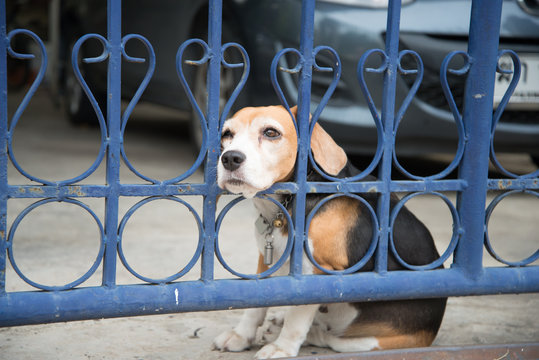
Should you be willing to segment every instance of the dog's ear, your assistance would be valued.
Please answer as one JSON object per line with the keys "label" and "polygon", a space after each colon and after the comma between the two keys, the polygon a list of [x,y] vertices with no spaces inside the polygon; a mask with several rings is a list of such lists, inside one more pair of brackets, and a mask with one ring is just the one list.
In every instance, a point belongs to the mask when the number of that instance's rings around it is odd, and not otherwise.
{"label": "dog's ear", "polygon": [[320,125],[316,122],[311,138],[311,149],[315,160],[320,167],[328,174],[334,176],[338,175],[342,169],[346,166],[348,160],[345,152]]}
{"label": "dog's ear", "polygon": [[[345,152],[320,125],[316,122],[311,137],[311,148],[314,159],[319,166],[328,174],[334,176],[338,175],[341,170],[346,166],[348,160]],[[297,106],[290,109],[293,115],[297,118]]]}

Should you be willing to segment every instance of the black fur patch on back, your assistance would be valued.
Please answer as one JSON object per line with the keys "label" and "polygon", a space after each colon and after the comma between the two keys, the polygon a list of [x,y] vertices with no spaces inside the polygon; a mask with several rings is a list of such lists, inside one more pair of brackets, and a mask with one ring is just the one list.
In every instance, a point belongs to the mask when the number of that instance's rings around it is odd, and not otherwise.
{"label": "black fur patch on back", "polygon": [[[387,324],[403,333],[413,333],[419,331],[428,331],[436,334],[440,326],[446,306],[446,298],[388,301],[357,303],[352,304],[361,311],[358,321],[364,324],[371,324],[383,323]],[[432,237],[429,231],[421,221],[404,206],[395,220],[393,228],[395,246],[398,254],[403,260],[412,265],[424,265],[432,262],[439,257]],[[365,255],[373,239],[373,227],[370,212],[363,203],[359,203],[359,216],[349,220],[355,224],[350,230],[347,237],[347,250],[349,265],[352,266],[361,260]],[[327,194],[307,194],[306,207],[306,215],[310,212]],[[364,193],[359,195],[376,211],[379,194]],[[406,269],[395,259],[390,249],[387,258],[389,271]],[[359,174],[359,170],[349,163],[338,175],[339,178],[349,177]],[[308,181],[319,182],[328,181],[312,169],[307,177]],[[360,271],[374,271],[374,256],[373,256]],[[399,200],[396,195],[392,195],[390,206],[391,210],[395,207]],[[376,177],[368,175],[363,181],[376,181]],[[325,210],[325,205],[318,211],[321,212]]]}

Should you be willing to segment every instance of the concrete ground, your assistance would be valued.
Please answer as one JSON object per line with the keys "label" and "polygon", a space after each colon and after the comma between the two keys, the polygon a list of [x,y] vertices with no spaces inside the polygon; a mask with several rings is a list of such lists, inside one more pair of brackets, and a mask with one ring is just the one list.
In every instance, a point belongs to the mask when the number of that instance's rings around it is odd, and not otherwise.
{"label": "concrete ground", "polygon": [[[0,328],[0,359],[251,359],[256,350],[235,354],[211,351],[212,338],[238,322],[241,311],[218,311],[76,322],[6,328]],[[23,219],[14,237],[14,250],[18,266],[31,280],[50,285],[65,284],[82,275],[89,267],[97,253],[96,237],[99,233],[89,215],[74,205],[53,203],[38,208]],[[54,107],[47,92],[39,90],[14,132],[14,155],[25,170],[42,178],[57,180],[78,175],[94,161],[99,147],[99,130],[91,127],[74,127],[69,124],[61,109]],[[472,344],[539,342],[539,294],[514,295],[450,298],[444,320],[434,346],[456,346]],[[158,201],[142,207],[129,221],[123,235],[125,256],[136,271],[149,277],[163,277],[171,274],[188,261],[195,248],[197,233],[195,221],[185,209],[172,202]],[[186,122],[177,120],[177,113],[141,104],[127,127],[125,143],[127,155],[135,167],[146,175],[160,179],[171,178],[184,171],[194,159],[194,152],[188,140]],[[537,250],[539,201],[531,196],[520,195],[508,198],[497,207],[491,219],[489,234],[498,252],[509,259],[521,259]],[[253,218],[250,205],[243,201],[226,217],[220,236],[223,256],[238,271],[253,272],[256,250],[245,224]],[[411,201],[409,205],[428,226],[435,238],[440,251],[444,250],[452,233],[450,214],[443,202],[434,197],[420,196]],[[535,169],[528,157],[520,155],[503,156],[502,162],[515,171],[529,172]],[[31,290],[8,265],[7,291]],[[9,200],[8,227],[17,216],[33,200]],[[119,262],[117,278],[119,284],[139,283]],[[83,199],[103,222],[104,204],[103,199]],[[12,167],[8,170],[10,184],[26,184],[31,183]],[[82,183],[104,184],[104,165]],[[143,182],[122,165],[121,175],[124,182]],[[128,198],[120,201],[121,216],[140,199]],[[301,355],[328,354],[329,350],[311,347],[302,349]],[[100,285],[101,274],[99,269],[83,286]],[[21,98],[21,94],[10,97],[9,109],[12,114]],[[221,267],[216,267],[216,278],[232,277]],[[485,252],[485,266],[500,265]],[[201,198],[186,199],[197,209],[201,209]],[[196,266],[184,279],[197,279],[199,274]],[[197,172],[187,181],[202,182],[202,174]]]}

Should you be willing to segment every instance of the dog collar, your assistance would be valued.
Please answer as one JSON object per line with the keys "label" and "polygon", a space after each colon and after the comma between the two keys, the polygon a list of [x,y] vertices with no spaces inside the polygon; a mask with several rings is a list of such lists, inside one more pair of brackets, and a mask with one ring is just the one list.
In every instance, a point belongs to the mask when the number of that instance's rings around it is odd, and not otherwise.
{"label": "dog collar", "polygon": [[[267,233],[271,234],[274,228],[281,228],[284,224],[284,212],[279,209],[271,219],[269,219],[260,214],[255,224],[258,232],[262,235],[264,235]],[[288,207],[293,199],[293,195],[289,194],[282,199],[281,204],[284,208],[288,210]]]}
{"label": "dog collar", "polygon": [[267,236],[272,234],[275,228],[281,228],[284,224],[284,216],[283,212],[279,211],[273,219],[269,221],[264,217],[260,214],[255,223],[255,226],[259,234]]}

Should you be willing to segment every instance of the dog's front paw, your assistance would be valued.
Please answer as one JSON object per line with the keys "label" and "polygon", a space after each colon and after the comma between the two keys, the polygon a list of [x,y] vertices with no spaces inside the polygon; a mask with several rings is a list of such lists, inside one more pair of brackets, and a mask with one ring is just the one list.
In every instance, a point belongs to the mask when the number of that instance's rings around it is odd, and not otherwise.
{"label": "dog's front paw", "polygon": [[245,350],[250,347],[251,341],[248,339],[240,335],[234,330],[229,330],[224,332],[215,338],[212,345],[213,350],[226,351],[237,352]]}
{"label": "dog's front paw", "polygon": [[298,354],[291,351],[288,351],[281,348],[274,343],[263,346],[257,353],[256,352],[255,359],[268,359],[288,357],[292,357],[297,355]]}

